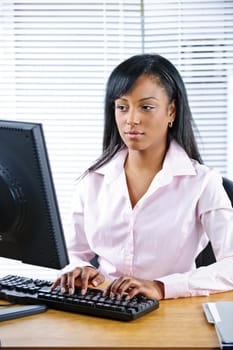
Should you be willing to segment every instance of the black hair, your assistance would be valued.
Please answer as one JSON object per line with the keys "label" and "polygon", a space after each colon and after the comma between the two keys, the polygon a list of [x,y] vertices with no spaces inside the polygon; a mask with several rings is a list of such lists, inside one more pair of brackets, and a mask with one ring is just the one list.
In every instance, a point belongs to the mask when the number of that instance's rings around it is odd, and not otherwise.
{"label": "black hair", "polygon": [[185,150],[189,157],[196,160],[201,164],[202,161],[194,135],[193,129],[194,123],[188,100],[186,89],[184,83],[180,74],[174,65],[167,59],[157,54],[142,54],[133,56],[119,64],[112,72],[109,77],[106,88],[105,101],[105,114],[103,140],[103,152],[101,156],[87,171],[91,171],[97,169],[108,162],[120,149],[126,147],[123,142],[118,131],[115,119],[115,110],[114,108],[115,100],[130,91],[137,79],[143,75],[158,78],[160,83],[165,89],[168,97],[169,103],[174,100],[176,108],[176,116],[172,128],[168,128],[168,136],[167,145],[169,146],[171,140],[173,139]]}

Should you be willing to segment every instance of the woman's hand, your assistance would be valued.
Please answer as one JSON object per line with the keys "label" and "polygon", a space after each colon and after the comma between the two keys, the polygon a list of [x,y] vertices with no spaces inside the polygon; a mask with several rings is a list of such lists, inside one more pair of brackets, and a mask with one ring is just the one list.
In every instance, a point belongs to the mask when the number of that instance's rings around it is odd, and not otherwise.
{"label": "woman's hand", "polygon": [[87,290],[88,284],[92,284],[95,288],[96,287],[102,283],[103,283],[105,279],[104,275],[94,268],[89,266],[84,266],[86,267],[78,267],[73,270],[69,272],[65,273],[55,281],[51,287],[51,290],[55,289],[59,284],[61,287],[61,291],[62,293],[69,292],[69,294],[73,294],[75,289],[75,285],[80,286],[81,288],[81,292],[84,296]]}
{"label": "woman's hand", "polygon": [[162,282],[156,281],[152,281],[126,276],[122,276],[114,281],[108,286],[104,292],[104,296],[108,295],[113,298],[116,297],[120,299],[123,295],[127,294],[126,298],[129,299],[133,298],[135,295],[140,294],[148,298],[160,300],[164,298],[164,286]]}

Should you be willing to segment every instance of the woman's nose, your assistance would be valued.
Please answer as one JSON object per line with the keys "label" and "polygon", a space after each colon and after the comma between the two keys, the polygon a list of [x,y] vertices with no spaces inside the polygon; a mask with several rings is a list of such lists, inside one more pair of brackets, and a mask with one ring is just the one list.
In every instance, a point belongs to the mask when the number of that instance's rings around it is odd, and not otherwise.
{"label": "woman's nose", "polygon": [[135,125],[139,125],[141,123],[140,118],[136,115],[135,111],[131,113],[128,113],[126,121],[127,125],[133,126]]}
{"label": "woman's nose", "polygon": [[138,125],[140,124],[140,120],[127,120],[126,123],[131,126]]}

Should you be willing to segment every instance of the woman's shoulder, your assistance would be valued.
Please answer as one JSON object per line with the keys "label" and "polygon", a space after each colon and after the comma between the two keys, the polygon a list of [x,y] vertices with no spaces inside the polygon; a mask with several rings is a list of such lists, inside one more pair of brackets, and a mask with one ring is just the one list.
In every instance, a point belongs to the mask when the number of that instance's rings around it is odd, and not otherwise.
{"label": "woman's shoulder", "polygon": [[228,197],[223,185],[223,176],[219,169],[212,167],[206,166],[208,165],[198,163],[198,162],[193,160],[193,165],[196,170],[196,176],[198,187],[198,191],[200,195],[201,202],[209,203],[210,208],[217,207],[223,207],[228,206],[231,208]]}
{"label": "woman's shoulder", "polygon": [[219,181],[219,179],[222,183],[222,177],[221,173],[219,169],[215,167],[211,167],[211,166],[204,163],[199,163],[197,160],[191,159],[191,161],[196,172],[197,176],[207,178],[210,180],[211,178],[216,180]]}

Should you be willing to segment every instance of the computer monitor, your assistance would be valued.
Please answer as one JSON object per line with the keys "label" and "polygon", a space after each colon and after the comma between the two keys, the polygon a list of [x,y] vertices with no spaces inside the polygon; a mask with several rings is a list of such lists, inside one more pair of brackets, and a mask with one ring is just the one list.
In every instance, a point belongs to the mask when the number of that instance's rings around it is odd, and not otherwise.
{"label": "computer monitor", "polygon": [[0,120],[0,257],[18,260],[28,264],[55,269],[62,269],[69,263],[58,205],[44,136],[42,124],[28,122]]}

